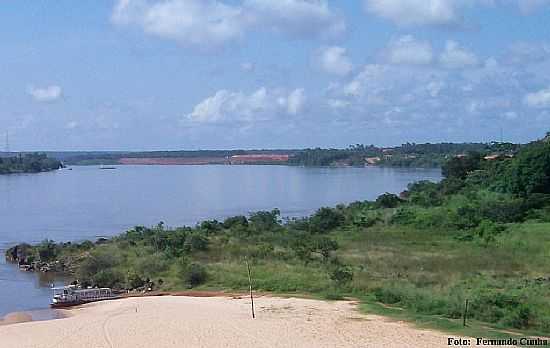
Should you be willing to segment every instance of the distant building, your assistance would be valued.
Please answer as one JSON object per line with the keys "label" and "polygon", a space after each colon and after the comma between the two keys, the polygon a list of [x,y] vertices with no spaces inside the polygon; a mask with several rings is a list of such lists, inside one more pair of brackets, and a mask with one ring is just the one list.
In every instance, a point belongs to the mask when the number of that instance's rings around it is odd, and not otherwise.
{"label": "distant building", "polygon": [[368,165],[375,165],[382,160],[381,159],[380,157],[368,157],[364,159]]}

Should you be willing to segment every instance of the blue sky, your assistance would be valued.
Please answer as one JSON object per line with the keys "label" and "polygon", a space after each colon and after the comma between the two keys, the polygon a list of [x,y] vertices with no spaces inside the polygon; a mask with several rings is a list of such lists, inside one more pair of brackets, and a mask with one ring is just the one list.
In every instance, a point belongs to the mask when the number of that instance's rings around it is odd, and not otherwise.
{"label": "blue sky", "polygon": [[502,128],[505,140],[523,142],[542,136],[550,127],[550,25],[550,0],[162,0],[102,0],[94,1],[4,1],[0,7],[0,133],[9,133],[12,150],[138,150],[243,148],[340,147],[355,143],[395,145],[405,142],[474,141],[498,140]]}

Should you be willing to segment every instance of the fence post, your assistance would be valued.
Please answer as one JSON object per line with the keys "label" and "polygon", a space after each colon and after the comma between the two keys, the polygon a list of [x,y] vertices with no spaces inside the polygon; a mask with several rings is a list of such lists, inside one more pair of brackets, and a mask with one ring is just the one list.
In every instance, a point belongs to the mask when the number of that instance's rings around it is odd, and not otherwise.
{"label": "fence post", "polygon": [[247,267],[249,284],[249,288],[251,303],[251,310],[253,320],[255,318],[254,301],[252,289],[251,274],[250,266],[247,258],[246,260],[245,258]]}
{"label": "fence post", "polygon": [[463,326],[466,327],[466,321],[468,309],[469,300],[467,298],[465,301],[465,304],[463,316]]}

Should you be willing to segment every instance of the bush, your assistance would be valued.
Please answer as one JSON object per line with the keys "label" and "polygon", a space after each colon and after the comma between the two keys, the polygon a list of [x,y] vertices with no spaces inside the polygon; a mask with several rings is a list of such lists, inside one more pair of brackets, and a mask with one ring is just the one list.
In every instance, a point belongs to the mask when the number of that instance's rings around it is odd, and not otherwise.
{"label": "bush", "polygon": [[120,261],[118,256],[113,248],[101,248],[103,249],[95,250],[91,253],[83,260],[78,268],[77,273],[77,277],[82,281],[88,280],[92,280],[94,276],[102,270],[111,268],[117,265]]}
{"label": "bush", "polygon": [[442,202],[442,197],[440,191],[440,185],[429,181],[421,181],[408,185],[408,197],[410,202],[424,207],[439,206]]}
{"label": "bush", "polygon": [[142,256],[137,259],[135,264],[135,268],[138,273],[143,274],[150,277],[156,277],[160,273],[168,269],[170,262],[164,254],[156,253],[154,254]]}
{"label": "bush", "polygon": [[207,220],[200,223],[200,229],[205,231],[208,234],[213,234],[218,232],[222,230],[223,224],[222,224],[216,220]]}
{"label": "bush", "polygon": [[482,158],[481,154],[476,152],[470,152],[467,156],[461,157],[454,157],[447,161],[442,167],[442,175],[446,178],[452,178],[465,179],[468,174],[472,172],[481,168],[481,164]]}
{"label": "bush", "polygon": [[190,263],[186,268],[184,272],[184,281],[190,288],[195,287],[205,282],[207,278],[207,274],[206,270],[202,265],[195,263]]}
{"label": "bush", "polygon": [[381,208],[394,208],[398,206],[402,201],[397,195],[389,193],[384,193],[377,198],[376,201],[377,206]]}
{"label": "bush", "polygon": [[117,288],[121,287],[124,282],[123,276],[121,273],[111,269],[106,269],[100,271],[93,276],[92,281],[93,285],[98,287],[102,287]]}
{"label": "bush", "polygon": [[344,223],[345,219],[344,215],[340,212],[335,209],[323,207],[318,210],[310,219],[310,227],[312,232],[321,233],[327,232],[342,225]]}
{"label": "bush", "polygon": [[128,275],[128,285],[130,289],[135,289],[143,287],[146,283],[146,280],[145,280],[138,274],[134,272],[133,272]]}
{"label": "bush", "polygon": [[266,231],[270,231],[279,226],[278,218],[280,215],[279,209],[274,209],[271,211],[261,211],[255,212],[250,215],[249,220],[251,227],[258,232]]}
{"label": "bush", "polygon": [[338,286],[342,286],[346,285],[352,281],[354,276],[353,271],[351,267],[346,265],[338,265],[332,269],[329,274],[331,280],[335,282]]}
{"label": "bush", "polygon": [[191,251],[203,251],[208,250],[209,241],[207,237],[198,232],[194,232],[190,234],[189,234],[186,239],[184,245],[184,251],[188,252]]}
{"label": "bush", "polygon": [[237,225],[242,226],[248,226],[248,221],[246,217],[244,216],[233,216],[235,217],[230,217],[224,220],[223,225],[224,228],[229,229]]}
{"label": "bush", "polygon": [[41,261],[46,262],[51,261],[55,259],[58,253],[57,246],[54,241],[50,240],[45,240],[37,246],[37,249],[38,255]]}

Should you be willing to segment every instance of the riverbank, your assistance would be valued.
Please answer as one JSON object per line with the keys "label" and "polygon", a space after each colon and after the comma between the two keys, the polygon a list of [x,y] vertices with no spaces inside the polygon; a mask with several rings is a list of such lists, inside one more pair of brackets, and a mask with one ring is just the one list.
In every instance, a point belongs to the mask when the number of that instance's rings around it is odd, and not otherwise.
{"label": "riverbank", "polygon": [[439,347],[447,345],[448,336],[443,333],[415,328],[411,325],[378,316],[359,314],[356,302],[348,301],[328,302],[308,299],[282,298],[263,296],[255,299],[256,319],[251,319],[250,300],[246,296],[218,297],[161,296],[133,298],[95,303],[70,310],[71,316],[60,320],[23,323],[0,327],[0,340],[7,346],[40,348],[53,346],[61,348],[78,346],[95,347],[180,347],[184,346],[195,347],[372,347],[402,347],[406,346],[425,347]]}

